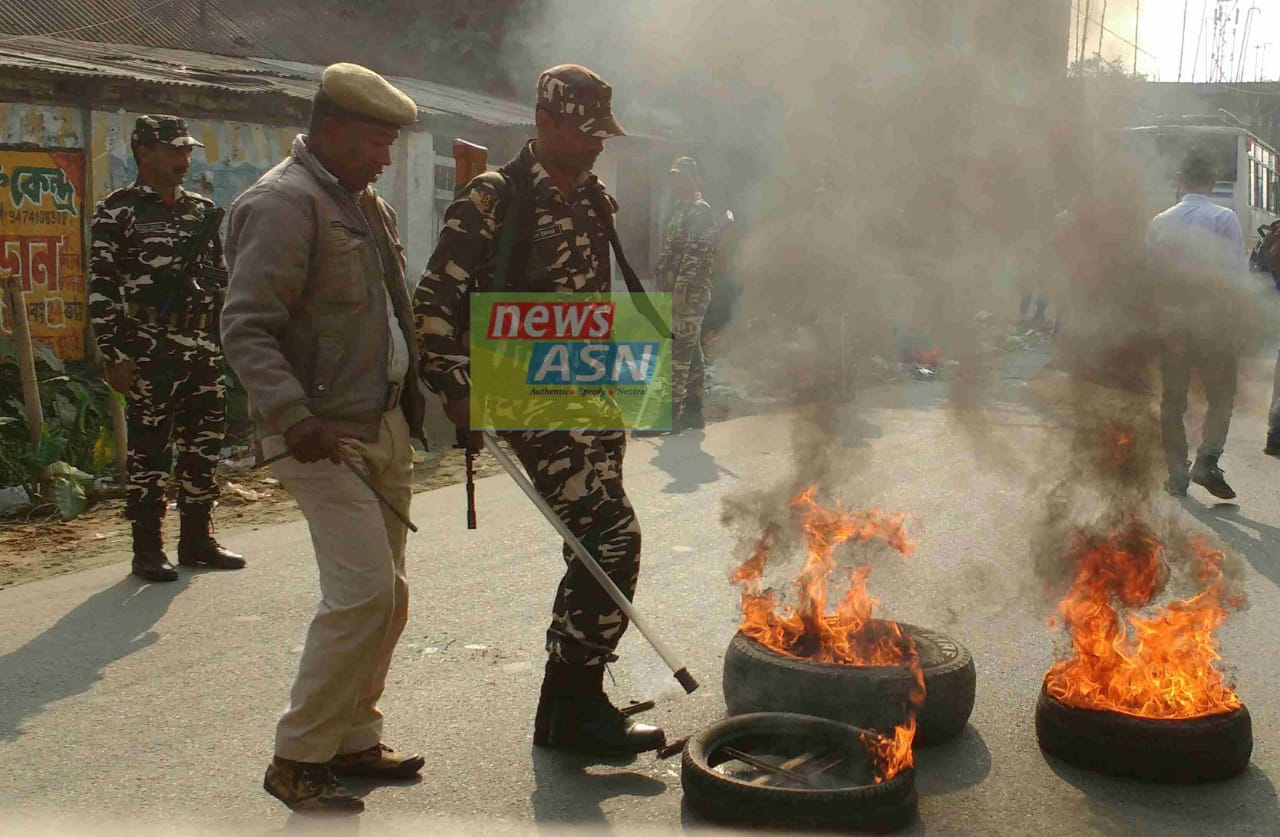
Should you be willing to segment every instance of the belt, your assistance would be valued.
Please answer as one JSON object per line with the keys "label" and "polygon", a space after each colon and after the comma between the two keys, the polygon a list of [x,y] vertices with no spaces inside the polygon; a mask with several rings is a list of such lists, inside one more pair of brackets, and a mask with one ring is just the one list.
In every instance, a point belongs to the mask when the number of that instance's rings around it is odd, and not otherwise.
{"label": "belt", "polygon": [[181,314],[174,312],[167,316],[161,316],[158,309],[138,303],[130,302],[127,307],[128,316],[146,325],[156,325],[187,330],[198,330],[209,331],[218,327],[218,315],[216,311],[208,310]]}
{"label": "belt", "polygon": [[403,390],[403,383],[388,383],[384,412],[390,412],[399,406]]}

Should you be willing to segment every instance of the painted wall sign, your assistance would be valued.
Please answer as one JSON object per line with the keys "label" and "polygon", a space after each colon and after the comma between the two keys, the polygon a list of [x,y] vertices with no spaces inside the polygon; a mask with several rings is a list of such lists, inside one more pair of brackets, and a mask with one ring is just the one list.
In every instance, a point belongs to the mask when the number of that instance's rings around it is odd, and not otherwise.
{"label": "painted wall sign", "polygon": [[[0,150],[0,275],[20,275],[33,339],[48,346],[63,360],[83,360],[87,299],[83,256],[85,165],[84,153],[75,151]],[[0,300],[0,334],[13,335],[12,314]]]}

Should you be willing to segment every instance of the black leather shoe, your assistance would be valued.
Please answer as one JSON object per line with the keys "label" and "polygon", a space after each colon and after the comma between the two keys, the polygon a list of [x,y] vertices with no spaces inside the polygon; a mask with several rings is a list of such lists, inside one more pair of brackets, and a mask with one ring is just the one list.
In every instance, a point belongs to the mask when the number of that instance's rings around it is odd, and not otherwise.
{"label": "black leather shoe", "polygon": [[263,782],[264,789],[292,810],[305,812],[354,814],[364,810],[363,800],[353,794],[338,781],[327,764],[300,762],[284,759],[276,756],[267,768]]}
{"label": "black leather shoe", "polygon": [[665,732],[659,727],[630,720],[603,695],[578,697],[560,696],[543,697],[550,705],[538,707],[544,723],[541,730],[535,722],[534,744],[601,756],[630,755],[660,749],[665,743]]}
{"label": "black leather shoe", "polygon": [[1211,463],[1198,461],[1191,471],[1190,480],[1208,490],[1210,494],[1221,499],[1234,499],[1237,495],[1226,481],[1222,469]]}
{"label": "black leather shoe", "polygon": [[178,556],[179,564],[185,566],[203,566],[215,569],[234,570],[243,568],[247,565],[243,556],[225,548],[212,536],[210,509],[206,507],[195,507],[182,510]]}
{"label": "black leather shoe", "polygon": [[213,537],[209,536],[202,539],[192,541],[180,539],[178,549],[179,564],[185,566],[203,566],[215,569],[236,570],[246,567],[246,561],[241,555],[223,547]]}
{"label": "black leather shoe", "polygon": [[132,574],[149,581],[156,582],[167,582],[176,581],[179,577],[177,569],[171,564],[163,551],[157,551],[139,552],[135,550],[131,567]]}
{"label": "black leather shoe", "polygon": [[161,513],[139,513],[131,520],[133,556],[131,570],[134,575],[152,582],[169,582],[178,580],[178,573],[164,552],[161,530]]}
{"label": "black leather shoe", "polygon": [[665,744],[665,733],[658,727],[632,721],[611,703],[603,690],[604,665],[576,665],[548,661],[536,716],[533,740],[536,745],[604,756],[632,755],[660,748]]}
{"label": "black leather shoe", "polygon": [[327,764],[336,775],[358,776],[381,779],[409,779],[418,774],[425,765],[425,759],[418,754],[407,755],[398,752],[380,743],[366,750],[336,756]]}

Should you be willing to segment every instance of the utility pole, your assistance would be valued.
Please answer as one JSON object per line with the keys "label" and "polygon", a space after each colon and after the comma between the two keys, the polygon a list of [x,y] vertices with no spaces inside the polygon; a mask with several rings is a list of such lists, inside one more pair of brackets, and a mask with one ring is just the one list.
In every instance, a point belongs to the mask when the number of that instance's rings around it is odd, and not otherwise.
{"label": "utility pole", "polygon": [[1096,54],[1097,64],[1097,75],[1101,77],[1103,64],[1102,53],[1103,38],[1105,33],[1105,25],[1107,13],[1108,0],[1103,0],[1103,7],[1099,27],[1098,46]]}
{"label": "utility pole", "polygon": [[1139,32],[1141,7],[1141,0],[1136,0],[1135,15],[1134,43],[1133,64],[1133,75],[1136,80],[1138,74]]}
{"label": "utility pole", "polygon": [[1183,60],[1185,52],[1185,47],[1187,19],[1189,4],[1190,0],[1184,0],[1184,11],[1182,23],[1180,44],[1179,65],[1177,81],[1181,82],[1183,67]]}

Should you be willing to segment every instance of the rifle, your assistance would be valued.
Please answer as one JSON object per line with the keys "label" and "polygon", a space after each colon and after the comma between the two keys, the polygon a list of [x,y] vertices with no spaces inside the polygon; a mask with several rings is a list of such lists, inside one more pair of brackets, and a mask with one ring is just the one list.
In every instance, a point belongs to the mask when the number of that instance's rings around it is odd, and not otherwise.
{"label": "rifle", "polygon": [[[475,176],[485,172],[487,168],[488,148],[455,138],[452,148],[455,161],[455,198]],[[456,428],[455,448],[463,448],[465,458],[467,510],[466,515],[467,528],[472,530],[477,528],[475,500],[474,462],[477,451],[472,449],[467,429]]]}
{"label": "rifle", "polygon": [[[177,279],[158,311],[160,321],[167,321],[174,308],[176,301],[178,318],[185,318],[192,295],[211,295],[214,300],[214,313],[208,329],[216,334],[216,321],[219,308],[218,298],[225,290],[228,272],[222,267],[200,267],[200,258],[220,229],[225,210],[220,207],[215,207],[205,213],[192,237],[176,253],[174,262],[166,273]],[[201,279],[212,280],[214,287],[201,286]]]}

